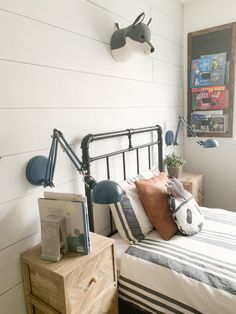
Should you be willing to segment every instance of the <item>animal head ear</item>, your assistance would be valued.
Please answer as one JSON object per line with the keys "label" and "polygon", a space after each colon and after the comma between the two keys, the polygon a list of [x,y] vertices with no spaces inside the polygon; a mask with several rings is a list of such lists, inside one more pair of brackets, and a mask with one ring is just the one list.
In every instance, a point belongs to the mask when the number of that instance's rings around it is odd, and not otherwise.
{"label": "animal head ear", "polygon": [[148,25],[151,23],[152,19],[153,18],[150,18],[147,24]]}
{"label": "animal head ear", "polygon": [[145,13],[143,11],[135,20],[132,25],[132,27],[135,27],[142,23],[145,17]]}

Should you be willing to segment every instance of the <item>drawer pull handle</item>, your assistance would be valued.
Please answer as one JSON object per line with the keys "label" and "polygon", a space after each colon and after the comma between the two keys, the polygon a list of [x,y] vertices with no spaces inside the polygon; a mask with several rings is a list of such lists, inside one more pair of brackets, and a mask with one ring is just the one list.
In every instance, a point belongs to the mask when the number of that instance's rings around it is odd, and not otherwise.
{"label": "drawer pull handle", "polygon": [[89,283],[89,287],[92,283],[96,283],[97,282],[97,278],[95,277],[91,278],[91,279]]}

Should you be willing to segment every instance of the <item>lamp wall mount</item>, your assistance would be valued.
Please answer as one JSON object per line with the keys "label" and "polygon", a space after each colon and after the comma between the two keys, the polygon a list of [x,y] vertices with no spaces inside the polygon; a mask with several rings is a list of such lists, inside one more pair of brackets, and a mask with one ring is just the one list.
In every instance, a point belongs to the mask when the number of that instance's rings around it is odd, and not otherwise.
{"label": "lamp wall mount", "polygon": [[30,184],[38,186],[42,186],[44,183],[47,165],[48,160],[49,159],[44,156],[39,155],[32,158],[28,163],[26,167],[26,177]]}
{"label": "lamp wall mount", "polygon": [[171,130],[167,130],[165,134],[165,142],[167,146],[171,146],[173,144],[174,140],[174,132]]}

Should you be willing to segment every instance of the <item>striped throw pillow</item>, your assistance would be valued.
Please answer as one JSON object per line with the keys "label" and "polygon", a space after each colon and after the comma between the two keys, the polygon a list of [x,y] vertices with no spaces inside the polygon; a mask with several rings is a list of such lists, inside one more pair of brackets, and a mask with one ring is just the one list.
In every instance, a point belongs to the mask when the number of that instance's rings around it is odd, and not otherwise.
{"label": "striped throw pillow", "polygon": [[144,173],[138,175],[131,179],[124,182],[120,184],[123,190],[124,198],[120,203],[110,204],[110,209],[111,209],[116,228],[123,239],[131,243],[136,243],[144,239],[149,232],[153,230],[153,226],[150,221],[144,209],[139,197],[136,189],[135,182],[143,179],[147,179],[152,177],[159,172],[150,170]]}

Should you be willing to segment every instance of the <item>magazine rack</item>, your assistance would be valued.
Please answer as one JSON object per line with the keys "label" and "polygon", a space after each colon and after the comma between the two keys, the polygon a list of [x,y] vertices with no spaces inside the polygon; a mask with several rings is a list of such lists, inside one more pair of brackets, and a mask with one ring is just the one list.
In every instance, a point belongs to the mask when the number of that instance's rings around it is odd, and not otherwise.
{"label": "magazine rack", "polygon": [[193,128],[197,135],[203,137],[232,137],[233,111],[234,94],[235,66],[236,22],[195,32],[188,33],[188,113],[187,118],[188,122]]}

